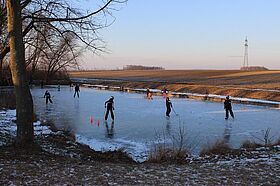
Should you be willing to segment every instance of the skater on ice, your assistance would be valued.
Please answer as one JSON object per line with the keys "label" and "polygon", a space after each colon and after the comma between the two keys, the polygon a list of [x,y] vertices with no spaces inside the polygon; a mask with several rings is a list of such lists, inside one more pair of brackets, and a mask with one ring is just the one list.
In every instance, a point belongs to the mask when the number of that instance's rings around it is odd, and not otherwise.
{"label": "skater on ice", "polygon": [[226,100],[224,102],[224,107],[226,114],[225,120],[226,119],[227,120],[229,116],[229,112],[231,116],[233,119],[234,117],[234,115],[232,110],[231,99],[230,101],[229,96],[226,96]]}
{"label": "skater on ice", "polygon": [[50,103],[53,103],[51,99],[51,96],[49,92],[48,91],[47,89],[44,95],[44,98],[46,98],[46,104],[48,104],[48,100]]}
{"label": "skater on ice", "polygon": [[107,108],[105,116],[105,122],[108,118],[108,116],[109,112],[110,112],[112,120],[114,120],[114,112],[113,114],[114,106],[114,97],[112,96],[111,95],[110,99],[105,102],[105,108]]}
{"label": "skater on ice", "polygon": [[166,97],[166,116],[169,117],[170,117],[171,107],[172,109],[172,104],[169,98],[170,97]]}
{"label": "skater on ice", "polygon": [[150,88],[147,88],[146,93],[147,100],[148,99],[153,99],[152,96],[152,92],[148,89]]}
{"label": "skater on ice", "polygon": [[76,93],[79,99],[79,95],[80,89],[78,84],[75,85],[75,90],[74,97],[75,99]]}
{"label": "skater on ice", "polygon": [[165,86],[162,90],[163,97],[166,98],[167,96],[168,90]]}

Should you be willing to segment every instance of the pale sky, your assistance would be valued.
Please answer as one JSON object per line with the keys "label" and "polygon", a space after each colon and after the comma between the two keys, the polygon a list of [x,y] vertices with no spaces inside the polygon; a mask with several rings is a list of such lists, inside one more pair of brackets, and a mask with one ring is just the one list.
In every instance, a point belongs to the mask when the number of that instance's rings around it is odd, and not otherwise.
{"label": "pale sky", "polygon": [[121,6],[121,10],[114,13],[116,20],[114,24],[108,28],[101,31],[102,37],[106,42],[110,53],[105,53],[100,56],[94,56],[90,54],[84,54],[83,63],[83,69],[113,69],[120,68],[129,64],[153,66],[161,66],[167,69],[239,69],[243,63],[244,47],[244,40],[247,35],[249,43],[249,65],[254,66],[264,66],[270,69],[280,69],[280,26],[279,22],[280,16],[280,0],[128,0],[127,4]]}

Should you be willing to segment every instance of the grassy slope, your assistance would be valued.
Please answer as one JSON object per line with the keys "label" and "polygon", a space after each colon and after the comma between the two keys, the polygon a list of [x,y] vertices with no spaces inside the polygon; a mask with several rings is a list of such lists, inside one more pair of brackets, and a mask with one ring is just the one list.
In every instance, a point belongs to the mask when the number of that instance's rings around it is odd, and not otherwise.
{"label": "grassy slope", "polygon": [[[280,71],[250,71],[228,70],[168,70],[146,71],[130,71],[116,70],[114,71],[94,71],[70,72],[71,77],[95,78],[118,79],[126,81],[121,83],[123,86],[143,88],[151,87],[149,88],[161,88],[166,85],[170,90],[187,92],[202,93],[206,93],[225,95],[229,95],[239,97],[244,97],[280,101],[280,97],[279,93],[267,91],[256,91],[240,89],[238,88],[261,89],[265,89],[280,90]],[[116,82],[100,82],[104,84],[115,85],[120,84]]]}

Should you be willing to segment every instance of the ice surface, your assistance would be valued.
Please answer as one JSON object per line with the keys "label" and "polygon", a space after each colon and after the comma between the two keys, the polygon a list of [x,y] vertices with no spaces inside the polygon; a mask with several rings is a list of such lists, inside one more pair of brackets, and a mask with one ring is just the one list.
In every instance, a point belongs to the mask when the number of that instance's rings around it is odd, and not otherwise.
{"label": "ice surface", "polygon": [[[170,118],[165,118],[165,98],[155,95],[153,100],[144,99],[145,93],[142,94],[100,90],[89,88],[81,88],[80,98],[73,98],[74,91],[67,87],[61,86],[60,92],[55,88],[49,88],[54,103],[46,105],[43,96],[46,89],[35,88],[31,90],[34,99],[35,111],[41,120],[47,120],[54,123],[58,128],[72,131],[76,133],[78,141],[89,145],[96,150],[113,150],[123,148],[132,156],[140,161],[145,157],[152,144],[156,141],[157,134],[172,135],[177,135],[179,130],[180,125],[184,127],[189,144],[193,145],[192,149],[194,154],[198,153],[203,145],[213,143],[217,140],[223,139],[234,147],[238,147],[245,139],[253,139],[257,140],[253,136],[261,137],[262,131],[271,128],[271,136],[280,136],[280,127],[279,123],[280,117],[279,110],[267,107],[238,104],[233,104],[233,110],[235,114],[235,119],[230,119],[226,121],[222,103],[206,102],[180,98],[171,98],[175,111],[180,115],[176,116],[173,111]],[[110,96],[115,96],[115,120],[113,124],[110,118],[107,123],[103,120],[105,112],[104,102],[110,98]]]}

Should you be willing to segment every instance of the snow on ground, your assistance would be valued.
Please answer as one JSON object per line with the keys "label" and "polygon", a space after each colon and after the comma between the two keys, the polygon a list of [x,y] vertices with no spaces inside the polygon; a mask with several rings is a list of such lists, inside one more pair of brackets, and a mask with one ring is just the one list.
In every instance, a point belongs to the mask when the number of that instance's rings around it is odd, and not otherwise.
{"label": "snow on ground", "polygon": [[247,88],[237,87],[233,87],[230,85],[226,86],[216,86],[218,87],[225,88],[229,88],[239,90],[244,90],[255,91],[259,91],[272,92],[275,93],[273,92],[280,93],[280,90],[270,89],[255,88]]}
{"label": "snow on ground", "polygon": [[16,124],[13,122],[12,121],[16,120],[16,110],[2,110],[4,111],[0,111],[0,134],[1,136],[0,140],[0,145],[6,145],[9,141],[10,143],[9,139],[5,138],[5,136],[16,136]]}
{"label": "snow on ground", "polygon": [[[15,123],[13,121],[17,120],[16,119],[16,110],[3,110],[1,111],[0,112],[0,134],[3,135],[8,134],[15,137],[16,135],[17,127]],[[37,135],[46,135],[53,134],[49,126],[45,126],[39,121],[37,121],[33,123],[34,127],[34,134]],[[0,138],[0,140],[3,139],[0,142],[0,146],[6,145],[7,143],[3,138]]]}

